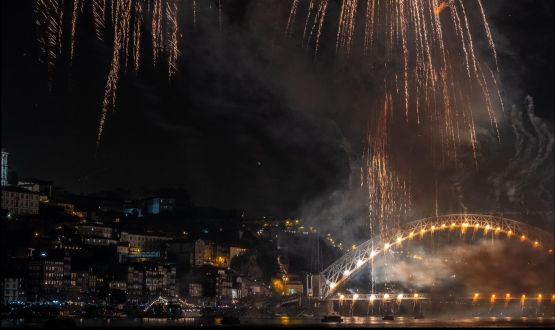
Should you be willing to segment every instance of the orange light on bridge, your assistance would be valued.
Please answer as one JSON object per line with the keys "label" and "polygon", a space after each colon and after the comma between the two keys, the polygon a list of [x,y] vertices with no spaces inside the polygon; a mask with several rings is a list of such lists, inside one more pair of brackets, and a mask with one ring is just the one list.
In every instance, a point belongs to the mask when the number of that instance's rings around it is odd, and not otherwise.
{"label": "orange light on bridge", "polygon": [[398,237],[397,240],[398,244],[399,243],[402,241],[402,237]]}
{"label": "orange light on bridge", "polygon": [[418,298],[418,294],[414,294],[414,298],[417,299]]}
{"label": "orange light on bridge", "polygon": [[512,231],[510,229],[507,234],[508,238],[509,237],[512,235]]}
{"label": "orange light on bridge", "polygon": [[451,227],[454,227],[455,225],[455,223],[453,223],[452,222]]}
{"label": "orange light on bridge", "polygon": [[523,234],[521,237],[521,241],[524,241],[525,240],[525,236]]}
{"label": "orange light on bridge", "polygon": [[388,243],[386,243],[384,248],[387,249],[389,248],[390,244]]}
{"label": "orange light on bridge", "polygon": [[534,246],[538,246],[539,244],[538,240],[537,242],[536,240],[534,243]]}
{"label": "orange light on bridge", "polygon": [[551,249],[549,249],[548,252],[551,253],[554,251]]}
{"label": "orange light on bridge", "polygon": [[479,226],[479,224],[476,224],[475,227],[478,228]]}
{"label": "orange light on bridge", "polygon": [[444,228],[445,228],[445,224],[442,224],[441,227]]}
{"label": "orange light on bridge", "polygon": [[462,227],[463,225],[463,227],[467,227],[470,225],[467,223],[463,223]]}

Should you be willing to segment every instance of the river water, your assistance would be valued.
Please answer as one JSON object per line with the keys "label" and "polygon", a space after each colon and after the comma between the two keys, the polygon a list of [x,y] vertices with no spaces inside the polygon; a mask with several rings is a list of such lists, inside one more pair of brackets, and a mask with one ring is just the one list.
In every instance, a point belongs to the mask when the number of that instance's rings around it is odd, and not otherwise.
{"label": "river water", "polygon": [[[77,318],[77,327],[154,327],[167,326],[204,327],[255,327],[259,328],[270,327],[294,327],[355,328],[378,327],[404,327],[427,328],[431,327],[446,328],[463,328],[476,327],[499,328],[555,328],[555,317],[472,317],[468,318],[453,316],[428,316],[424,319],[415,319],[411,317],[396,317],[395,320],[387,321],[383,320],[379,317],[356,317],[343,316],[343,323],[326,323],[321,321],[321,317],[281,317],[261,318],[241,317],[239,325],[223,325],[219,323],[221,318],[186,318],[176,319],[154,318],[131,318],[115,319],[93,318]],[[3,318],[1,324],[2,328],[44,327],[45,319],[25,319]]]}

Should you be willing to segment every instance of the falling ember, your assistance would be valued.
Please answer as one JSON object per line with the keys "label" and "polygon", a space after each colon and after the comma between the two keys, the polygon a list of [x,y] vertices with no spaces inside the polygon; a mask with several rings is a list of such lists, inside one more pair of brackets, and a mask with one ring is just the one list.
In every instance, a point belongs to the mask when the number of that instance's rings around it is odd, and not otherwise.
{"label": "falling ember", "polygon": [[349,315],[352,316],[353,316],[353,313],[354,305],[358,297],[358,294],[354,294],[353,297],[352,302],[351,300]]}
{"label": "falling ember", "polygon": [[525,303],[525,297],[526,299],[525,295],[522,295],[520,302],[521,310],[521,317],[524,309]]}
{"label": "falling ember", "polygon": [[375,296],[373,295],[371,295],[369,301],[367,315],[368,316],[370,311],[372,311],[372,315],[373,314],[374,306]]}
{"label": "falling ember", "polygon": [[507,293],[505,297],[505,301],[503,302],[505,302],[504,307],[508,307],[508,306],[510,299],[510,294]]}
{"label": "falling ember", "polygon": [[477,298],[478,300],[479,295],[480,294],[476,293],[473,298],[473,304],[474,306],[477,302]]}
{"label": "falling ember", "polygon": [[[105,24],[105,16],[106,4],[106,0],[93,0],[93,6],[94,26],[96,35],[99,40],[103,40],[103,31]],[[136,6],[142,6],[142,2],[137,2]]]}
{"label": "falling ember", "polygon": [[439,15],[441,11],[443,11],[447,6],[448,8],[448,1],[447,1],[440,3],[440,5],[434,10],[434,14],[437,15]]}
{"label": "falling ember", "polygon": [[416,305],[417,305],[418,300],[419,296],[418,294],[414,294],[413,299],[413,308],[412,312],[414,313]]}
{"label": "falling ember", "polygon": [[403,296],[403,294],[399,294],[396,299],[397,307],[398,311],[400,308],[400,306],[402,302]]}
{"label": "falling ember", "polygon": [[344,299],[344,295],[342,293],[339,298],[339,306],[341,307],[343,303]]}
{"label": "falling ember", "polygon": [[490,314],[495,302],[495,298],[496,298],[495,294],[492,294],[491,298],[490,299],[490,307],[488,311],[488,315]]}

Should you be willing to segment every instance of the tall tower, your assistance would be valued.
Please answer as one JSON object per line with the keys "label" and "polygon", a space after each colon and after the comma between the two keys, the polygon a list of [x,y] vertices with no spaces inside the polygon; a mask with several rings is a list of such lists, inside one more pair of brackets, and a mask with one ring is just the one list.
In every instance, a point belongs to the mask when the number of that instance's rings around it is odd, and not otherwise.
{"label": "tall tower", "polygon": [[8,185],[8,151],[7,153],[3,147],[1,150],[2,155],[1,160],[1,185]]}

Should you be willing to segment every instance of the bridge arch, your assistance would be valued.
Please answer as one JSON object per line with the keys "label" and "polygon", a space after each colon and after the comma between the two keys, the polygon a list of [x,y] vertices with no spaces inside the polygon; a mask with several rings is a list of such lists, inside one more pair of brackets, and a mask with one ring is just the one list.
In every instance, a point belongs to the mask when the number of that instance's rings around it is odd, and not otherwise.
{"label": "bridge arch", "polygon": [[324,299],[329,298],[335,289],[358,273],[366,263],[371,262],[375,256],[393,246],[416,236],[436,231],[449,230],[460,228],[463,232],[467,230],[482,230],[486,233],[491,232],[498,234],[503,233],[509,237],[513,236],[519,237],[521,241],[529,241],[537,247],[545,247],[553,253],[554,235],[548,232],[521,222],[496,216],[480,214],[449,214],[420,219],[386,231],[375,237],[361,244],[353,250],[340,258],[320,273],[319,298]]}

